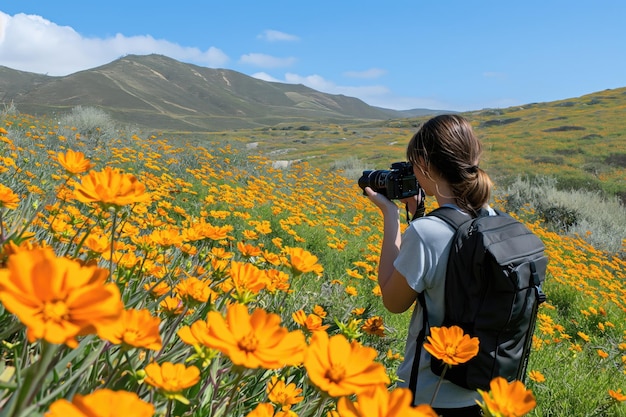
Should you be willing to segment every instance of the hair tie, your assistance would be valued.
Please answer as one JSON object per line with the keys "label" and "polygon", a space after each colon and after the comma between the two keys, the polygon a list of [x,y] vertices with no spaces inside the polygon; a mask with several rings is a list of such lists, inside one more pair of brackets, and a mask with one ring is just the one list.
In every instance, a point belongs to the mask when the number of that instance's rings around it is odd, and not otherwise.
{"label": "hair tie", "polygon": [[467,167],[467,172],[472,173],[477,173],[479,168],[478,165],[473,165],[468,168]]}

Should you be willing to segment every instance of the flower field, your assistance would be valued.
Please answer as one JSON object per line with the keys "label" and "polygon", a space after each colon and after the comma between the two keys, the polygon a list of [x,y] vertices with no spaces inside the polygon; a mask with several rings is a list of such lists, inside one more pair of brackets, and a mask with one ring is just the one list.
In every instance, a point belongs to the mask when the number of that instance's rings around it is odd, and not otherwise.
{"label": "flower field", "polygon": [[[353,181],[302,162],[276,170],[269,159],[223,143],[191,142],[181,147],[164,136],[119,132],[119,136],[93,142],[89,133],[76,131],[72,137],[63,136],[55,122],[22,115],[4,115],[0,127],[0,416],[103,416],[435,416],[428,405],[410,409],[410,392],[396,387],[395,370],[402,357],[409,315],[392,315],[384,310],[376,278],[383,219]],[[575,239],[560,236],[532,221],[532,212],[516,213],[544,240],[551,261],[545,287],[549,302],[541,305],[527,379],[524,386],[493,382],[491,392],[483,393],[483,407],[496,416],[626,416],[626,261]]]}

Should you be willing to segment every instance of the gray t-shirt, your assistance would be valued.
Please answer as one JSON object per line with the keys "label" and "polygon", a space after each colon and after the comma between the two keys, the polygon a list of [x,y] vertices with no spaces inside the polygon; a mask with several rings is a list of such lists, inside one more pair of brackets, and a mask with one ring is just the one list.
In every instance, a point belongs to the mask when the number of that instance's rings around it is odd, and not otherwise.
{"label": "gray t-shirt", "polygon": [[[431,327],[441,326],[444,314],[444,294],[446,266],[454,230],[442,220],[433,216],[427,216],[413,221],[403,234],[399,255],[394,262],[394,266],[406,279],[410,287],[417,292],[424,292]],[[475,400],[480,398],[479,394],[475,391],[462,388],[444,379],[432,407],[440,408],[458,408],[476,405]],[[398,368],[398,376],[403,382],[398,385],[408,387],[411,370],[416,349],[416,339],[422,327],[422,308],[417,302],[410,323],[403,363]],[[421,353],[415,397],[415,404],[430,404],[440,377],[430,371],[430,354],[421,348]]]}

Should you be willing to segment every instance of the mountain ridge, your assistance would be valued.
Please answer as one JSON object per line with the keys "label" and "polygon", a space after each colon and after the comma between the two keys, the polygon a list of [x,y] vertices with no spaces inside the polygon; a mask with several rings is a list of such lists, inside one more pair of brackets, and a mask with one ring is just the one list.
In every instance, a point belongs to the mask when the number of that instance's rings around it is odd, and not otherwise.
{"label": "mountain ridge", "polygon": [[162,55],[127,55],[104,65],[63,76],[49,76],[0,67],[0,102],[13,103],[20,111],[35,115],[65,113],[77,106],[92,106],[102,108],[117,121],[161,130],[184,131],[215,131],[240,128],[269,127],[282,123],[305,123],[309,122],[334,123],[383,120],[441,113],[442,111],[423,109],[400,111],[370,106],[358,98],[323,93],[300,84],[291,84],[263,81],[232,70],[208,68],[180,62]]}

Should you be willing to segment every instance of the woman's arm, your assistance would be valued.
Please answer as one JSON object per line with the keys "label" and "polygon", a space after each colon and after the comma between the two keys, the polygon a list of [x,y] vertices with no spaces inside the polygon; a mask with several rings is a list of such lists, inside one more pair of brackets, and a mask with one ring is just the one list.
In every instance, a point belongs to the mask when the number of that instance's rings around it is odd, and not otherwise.
{"label": "woman's arm", "polygon": [[393,265],[400,249],[401,240],[400,215],[398,206],[384,196],[375,192],[366,186],[365,191],[368,196],[379,208],[383,215],[384,226],[383,237],[378,273],[378,281],[383,297],[383,303],[390,312],[399,313],[406,311],[415,301],[417,294],[408,284],[405,277],[398,272]]}

